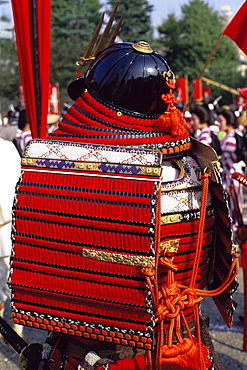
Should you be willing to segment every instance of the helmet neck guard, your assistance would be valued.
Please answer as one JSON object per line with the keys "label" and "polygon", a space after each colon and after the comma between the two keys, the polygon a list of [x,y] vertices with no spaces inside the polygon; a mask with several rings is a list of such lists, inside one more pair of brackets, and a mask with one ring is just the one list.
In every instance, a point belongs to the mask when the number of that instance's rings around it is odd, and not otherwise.
{"label": "helmet neck guard", "polygon": [[84,90],[81,96],[76,101],[70,109],[68,113],[65,114],[63,119],[59,124],[58,129],[49,137],[58,140],[79,141],[109,145],[137,146],[156,149],[160,149],[164,155],[179,155],[190,148],[190,140],[188,131],[184,130],[182,134],[176,136],[172,136],[166,132],[156,132],[157,120],[159,117],[154,118],[144,114],[131,113],[122,109],[118,109],[110,104],[106,104],[94,93]]}

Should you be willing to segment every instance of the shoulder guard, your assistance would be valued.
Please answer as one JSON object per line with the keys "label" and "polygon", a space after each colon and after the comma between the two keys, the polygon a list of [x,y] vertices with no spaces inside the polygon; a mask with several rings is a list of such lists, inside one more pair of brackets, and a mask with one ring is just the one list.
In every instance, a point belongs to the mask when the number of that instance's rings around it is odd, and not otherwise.
{"label": "shoulder guard", "polygon": [[191,138],[191,151],[193,154],[197,159],[200,166],[203,171],[207,168],[209,169],[212,175],[212,181],[214,181],[218,183],[221,182],[219,172],[220,164],[218,156],[215,150],[209,146],[204,144],[192,137]]}

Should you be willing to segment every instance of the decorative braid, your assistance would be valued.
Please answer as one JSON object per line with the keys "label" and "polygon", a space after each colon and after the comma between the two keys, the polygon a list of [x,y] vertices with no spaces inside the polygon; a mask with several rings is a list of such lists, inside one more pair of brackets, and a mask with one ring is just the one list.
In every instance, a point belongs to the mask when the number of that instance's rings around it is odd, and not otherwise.
{"label": "decorative braid", "polygon": [[103,119],[108,118],[108,122],[111,122],[118,126],[121,131],[124,128],[135,130],[150,131],[154,131],[154,126],[157,118],[138,118],[124,114],[119,110],[113,110],[102,104],[96,100],[87,92],[85,94],[85,101],[82,105],[83,109],[87,109],[87,105],[92,107],[92,115],[95,109],[99,115]]}

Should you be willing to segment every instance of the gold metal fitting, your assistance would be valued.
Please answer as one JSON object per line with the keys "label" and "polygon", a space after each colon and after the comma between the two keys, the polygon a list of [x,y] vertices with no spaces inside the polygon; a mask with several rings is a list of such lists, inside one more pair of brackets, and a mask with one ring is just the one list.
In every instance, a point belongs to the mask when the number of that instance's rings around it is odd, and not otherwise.
{"label": "gold metal fitting", "polygon": [[175,76],[173,72],[171,70],[163,72],[163,74],[162,74],[166,81],[167,80],[171,79],[175,80]]}
{"label": "gold metal fitting", "polygon": [[231,254],[239,253],[238,252],[239,248],[238,245],[233,243],[231,247]]}
{"label": "gold metal fitting", "polygon": [[76,62],[76,65],[79,66],[83,66],[91,62],[96,58],[92,56],[87,58],[84,57],[80,57],[81,60]]}
{"label": "gold metal fitting", "polygon": [[140,41],[132,45],[132,48],[140,52],[144,53],[149,54],[153,52],[153,50],[147,42],[143,41]]}
{"label": "gold metal fitting", "polygon": [[160,250],[161,254],[163,251],[164,257],[165,255],[169,256],[172,256],[178,252],[179,247],[180,239],[175,239],[171,240],[167,240],[164,242],[160,243]]}

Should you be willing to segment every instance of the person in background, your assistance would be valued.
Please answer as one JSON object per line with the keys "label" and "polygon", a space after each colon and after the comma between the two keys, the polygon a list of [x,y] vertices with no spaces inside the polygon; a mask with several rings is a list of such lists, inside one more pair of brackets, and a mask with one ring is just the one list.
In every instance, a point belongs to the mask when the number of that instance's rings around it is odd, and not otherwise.
{"label": "person in background", "polygon": [[192,116],[189,110],[186,110],[183,114],[186,124],[186,126],[187,130],[191,133],[189,134],[193,134],[194,128],[193,130]]}
{"label": "person in background", "polygon": [[222,176],[223,185],[225,190],[228,195],[230,208],[230,214],[232,218],[233,222],[233,227],[235,228],[237,222],[233,203],[230,192],[230,187],[234,186],[238,201],[241,213],[243,210],[243,185],[236,180],[232,179],[231,175],[235,172],[243,173],[243,168],[246,164],[242,161],[243,160],[239,161],[237,151],[237,142],[235,133],[239,125],[238,120],[236,116],[233,111],[229,109],[219,108],[218,111],[219,125],[220,131],[224,131],[225,136],[220,142],[222,152],[222,156],[221,161],[223,171]]}
{"label": "person in background", "polygon": [[219,125],[217,113],[216,111],[219,106],[219,100],[223,99],[221,95],[216,98],[211,97],[205,98],[202,101],[205,106],[210,110],[212,117],[212,122],[210,126],[210,130],[218,137],[219,137]]}
{"label": "person in background", "polygon": [[[0,137],[0,171],[1,175],[0,188],[0,314],[3,316],[6,300],[10,298],[10,291],[7,282],[9,271],[9,260],[11,253],[11,233],[12,209],[16,184],[20,175],[21,168],[20,161],[20,156],[13,143]],[[14,328],[21,336],[22,332],[22,326],[18,325],[14,325]]]}
{"label": "person in background", "polygon": [[19,116],[20,106],[13,107],[15,106],[12,104],[11,104],[7,113],[7,115],[6,119],[7,123],[5,124],[0,125],[0,137],[7,140],[12,141],[15,139],[18,129],[18,124]]}
{"label": "person in background", "polygon": [[220,157],[221,154],[221,150],[219,141],[217,136],[213,132],[210,128],[214,123],[214,119],[212,114],[208,107],[203,105],[192,105],[191,108],[192,119],[194,130],[194,135],[198,141],[202,142],[204,144],[212,147]]}
{"label": "person in background", "polygon": [[26,111],[25,109],[24,109],[20,111],[18,125],[20,132],[16,137],[16,145],[20,154],[22,155],[26,146],[26,144],[32,139],[31,128],[30,130],[30,125],[28,122]]}
{"label": "person in background", "polygon": [[51,134],[52,133],[56,130],[58,123],[59,119],[59,115],[53,114],[48,114],[47,123],[47,134]]}

